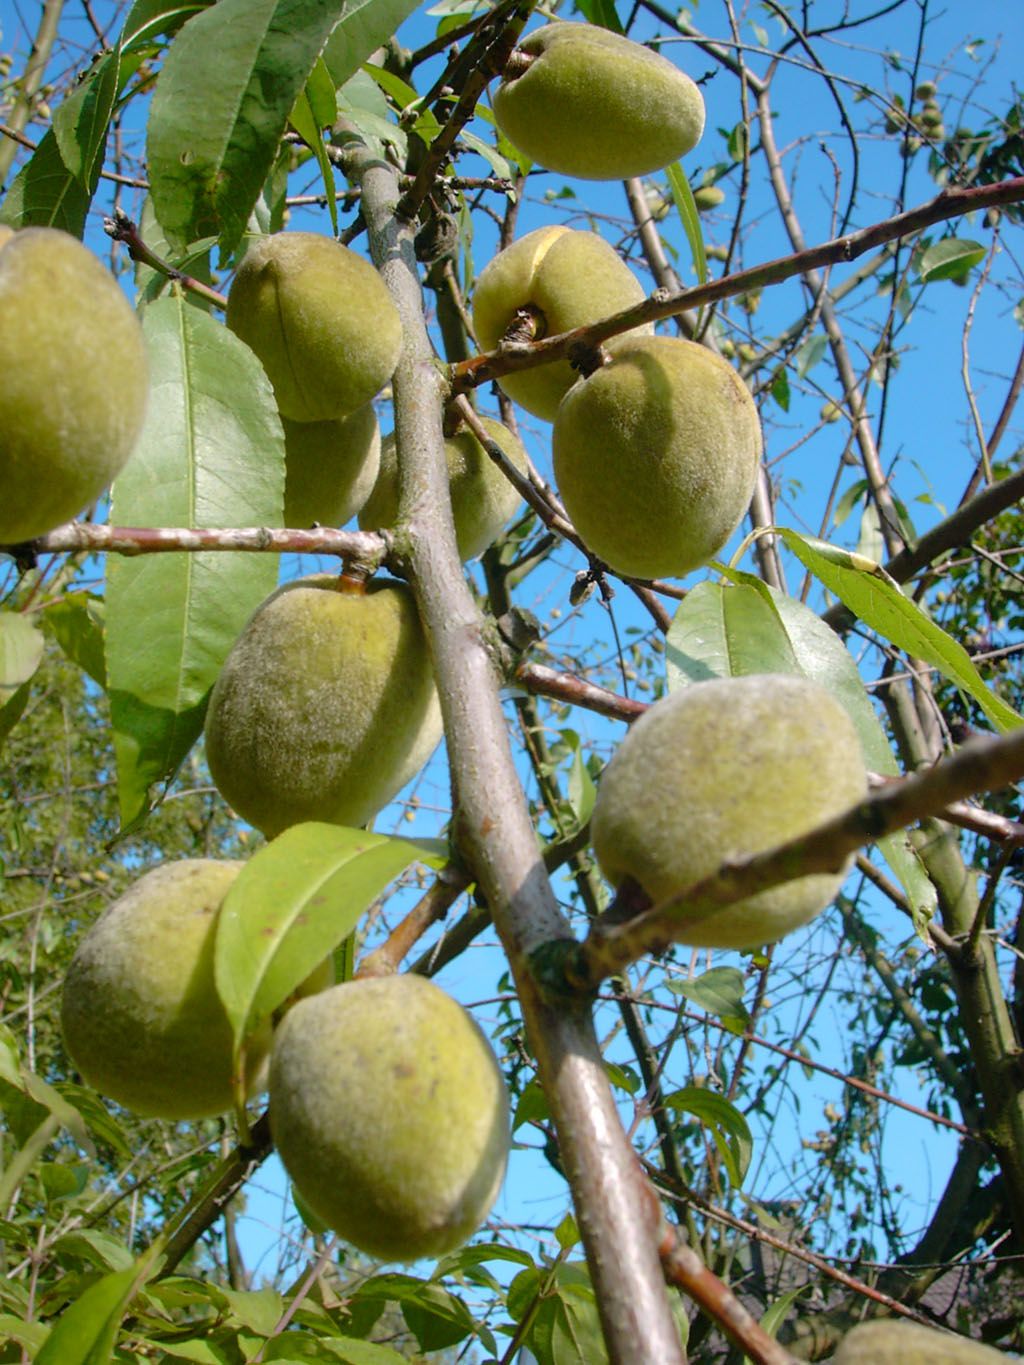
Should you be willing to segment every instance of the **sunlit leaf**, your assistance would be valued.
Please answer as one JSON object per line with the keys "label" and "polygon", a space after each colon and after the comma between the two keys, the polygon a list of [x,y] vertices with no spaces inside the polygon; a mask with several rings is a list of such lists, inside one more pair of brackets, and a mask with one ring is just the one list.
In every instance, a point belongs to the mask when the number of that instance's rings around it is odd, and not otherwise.
{"label": "sunlit leaf", "polygon": [[417,859],[431,856],[431,852],[409,841],[321,823],[303,823],[286,830],[245,864],[224,900],[218,918],[215,969],[217,985],[238,1044],[291,994],[349,932],[387,884]]}
{"label": "sunlit leaf", "polygon": [[[283,502],[283,436],[270,384],[256,356],[225,327],[186,303],[178,290],[148,307],[142,320],[150,357],[151,391],[146,423],[136,451],[113,487],[112,519],[120,524],[141,527],[281,526]],[[227,654],[251,613],[277,585],[277,556],[209,552],[108,558],[106,660],[123,826],[128,826],[146,810],[152,789],[165,788],[201,732],[208,695]]]}

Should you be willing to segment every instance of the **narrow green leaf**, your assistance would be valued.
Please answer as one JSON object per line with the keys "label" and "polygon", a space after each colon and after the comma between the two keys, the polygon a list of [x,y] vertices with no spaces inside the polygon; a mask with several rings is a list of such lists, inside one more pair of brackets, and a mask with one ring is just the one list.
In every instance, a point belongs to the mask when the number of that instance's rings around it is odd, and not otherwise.
{"label": "narrow green leaf", "polygon": [[785,368],[781,368],[776,372],[771,385],[771,394],[780,407],[785,412],[789,412],[791,395],[788,377]]}
{"label": "narrow green leaf", "polygon": [[710,1130],[732,1184],[739,1188],[748,1168],[753,1148],[752,1138],[745,1116],[722,1096],[701,1087],[689,1086],[664,1097],[664,1106],[669,1109],[684,1111],[695,1116]]}
{"label": "narrow green leaf", "polygon": [[65,165],[53,130],[48,130],[11,184],[0,206],[0,223],[16,228],[31,226],[49,226],[59,228],[79,238],[83,235],[91,197],[74,174]]}
{"label": "narrow green leaf", "polygon": [[36,1365],[105,1365],[110,1361],[119,1325],[144,1270],[140,1261],[125,1269],[105,1276],[85,1290],[66,1310],[56,1323],[36,1358]]}
{"label": "narrow green leaf", "polygon": [[42,657],[44,638],[37,626],[24,614],[8,611],[0,611],[0,706],[9,701],[15,692],[34,675]]}
{"label": "narrow green leaf", "polygon": [[[779,1329],[796,1299],[811,1286],[804,1284],[795,1287],[780,1295],[768,1308],[762,1317],[760,1325],[772,1339],[776,1338]],[[744,1356],[744,1365],[754,1365],[749,1356]]]}
{"label": "narrow green leaf", "polygon": [[780,530],[789,550],[869,627],[913,657],[922,658],[974,698],[997,730],[1005,731],[1024,724],[1020,716],[985,685],[965,649],[925,615],[917,605],[908,598],[878,564],[789,529]]}
{"label": "narrow green leaf", "polygon": [[[148,307],[142,320],[150,354],[151,392],[146,424],[135,453],[113,488],[112,521],[137,527],[282,525],[283,499],[283,437],[270,383],[255,356],[227,328],[187,304],[178,290]],[[125,827],[146,811],[151,786],[167,786],[201,731],[208,694],[230,647],[251,614],[277,584],[277,556],[215,553],[180,553],[128,558],[108,556],[106,657],[122,822]]]}
{"label": "narrow green leaf", "polygon": [[[289,122],[313,153],[319,166],[333,232],[336,237],[338,230],[338,219],[333,167],[330,161],[321,131],[322,127],[311,106],[308,83],[306,89],[301,92],[289,117]],[[331,122],[337,112],[335,103]]]}
{"label": "narrow green leaf", "polygon": [[91,199],[99,178],[109,123],[120,84],[121,53],[118,46],[95,63],[82,83],[75,86],[54,112],[53,130],[64,164]]}
{"label": "narrow green leaf", "polygon": [[222,904],[218,920],[215,966],[216,983],[239,1046],[247,1034],[272,1013],[352,929],[383,888],[417,858],[429,856],[423,848],[409,841],[321,823],[305,823],[291,827],[255,855],[242,870]]}
{"label": "narrow green leaf", "polygon": [[986,248],[977,242],[953,237],[944,239],[929,247],[921,253],[918,264],[921,282],[925,283],[966,277],[972,267],[985,258]]}
{"label": "narrow green leaf", "polygon": [[666,168],[666,174],[676,208],[689,244],[693,262],[699,283],[704,284],[707,280],[707,262],[699,213],[696,206],[691,188],[679,162]]}
{"label": "narrow green leaf", "polygon": [[236,249],[271,169],[290,114],[344,6],[343,0],[220,0],[213,8],[194,15],[179,31],[164,62],[151,103],[147,136],[148,174],[157,215],[169,239],[182,249],[199,236],[216,235],[225,254]]}
{"label": "narrow green leaf", "polygon": [[123,52],[159,37],[172,36],[190,16],[209,7],[215,0],[136,0],[129,13],[121,33],[120,44]]}
{"label": "narrow green leaf", "polygon": [[744,973],[730,966],[711,969],[691,981],[673,977],[666,982],[669,989],[698,1005],[708,1013],[725,1021],[735,1022],[742,1030],[750,1025],[750,1017],[743,1000],[745,984]]}
{"label": "narrow green leaf", "polygon": [[571,745],[573,752],[568,781],[568,790],[569,800],[576,818],[581,826],[589,820],[596,797],[596,786],[583,758],[582,746],[578,735],[571,731],[562,730],[563,737],[572,736]]}
{"label": "narrow green leaf", "polygon": [[602,27],[619,34],[623,33],[622,25],[615,8],[614,0],[579,0],[577,7],[591,23]]}
{"label": "narrow green leaf", "polygon": [[753,586],[727,587],[707,580],[694,586],[678,608],[666,637],[666,681],[669,692],[706,679],[760,673],[800,671],[791,645],[776,609]]}
{"label": "narrow green leaf", "polygon": [[460,139],[468,147],[487,161],[495,175],[503,179],[511,179],[513,174],[509,161],[495,149],[474,134],[464,130],[460,134]]}
{"label": "narrow green leaf", "polygon": [[66,656],[100,686],[106,688],[106,674],[104,652],[104,629],[105,599],[84,591],[68,593],[46,608],[42,618],[44,626],[53,636]]}
{"label": "narrow green leaf", "polygon": [[323,58],[336,86],[342,86],[396,30],[400,23],[416,9],[418,0],[350,0],[332,31],[323,52]]}
{"label": "narrow green leaf", "polygon": [[833,525],[837,527],[843,524],[857,505],[866,497],[869,487],[868,479],[861,479],[854,482],[843,494],[836,505],[833,518]]}

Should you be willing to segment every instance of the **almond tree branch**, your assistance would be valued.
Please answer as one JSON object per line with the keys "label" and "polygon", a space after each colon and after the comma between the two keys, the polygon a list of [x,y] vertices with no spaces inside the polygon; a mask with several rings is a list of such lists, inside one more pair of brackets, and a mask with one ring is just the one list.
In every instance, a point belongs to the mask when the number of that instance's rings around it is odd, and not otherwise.
{"label": "almond tree branch", "polygon": [[319,527],[305,530],[262,527],[248,528],[149,528],[117,527],[72,521],[22,545],[4,547],[17,557],[70,552],[111,552],[128,556],[175,551],[248,551],[252,552],[330,554],[373,568],[390,561],[390,537],[388,533],[339,530]]}
{"label": "almond tree branch", "polygon": [[663,1283],[657,1249],[656,1202],[622,1130],[595,1035],[589,1001],[552,1002],[543,995],[529,968],[529,952],[542,943],[570,936],[546,874],[513,759],[499,697],[498,678],[487,649],[484,625],[467,587],[455,544],[443,444],[442,407],[445,396],[425,325],[411,226],[396,217],[399,191],[394,169],[364,155],[356,166],[372,255],[402,317],[404,343],[393,381],[400,473],[401,539],[432,651],[444,718],[450,768],[457,797],[459,842],[486,897],[513,972],[526,1025],[552,1112],[586,1250],[610,1358],[614,1362],[649,1360],[674,1365],[685,1360]]}
{"label": "almond tree branch", "polygon": [[1004,737],[972,740],[939,764],[867,797],[864,801],[809,833],[763,853],[727,864],[694,886],[623,923],[596,924],[585,942],[570,946],[561,965],[565,981],[572,990],[585,993],[595,989],[603,978],[616,974],[641,957],[662,951],[678,939],[681,927],[706,920],[733,903],[771,887],[810,873],[838,872],[860,846],[934,814],[951,803],[977,791],[1001,789],[1024,776],[1024,728]]}
{"label": "almond tree branch", "polygon": [[[905,582],[947,552],[967,543],[978,528],[1024,498],[1024,470],[1020,470],[985,488],[932,529],[920,537],[914,546],[903,549],[884,564],[885,571],[899,583]],[[844,604],[837,603],[823,614],[822,619],[834,629],[843,630],[855,619]]]}
{"label": "almond tree branch", "polygon": [[990,185],[949,189],[925,204],[865,228],[793,254],[725,276],[713,282],[669,295],[659,290],[643,302],[593,324],[529,343],[517,343],[482,354],[452,367],[453,390],[463,392],[501,376],[564,358],[576,347],[595,347],[609,338],[644,324],[673,316],[679,312],[789,279],[821,266],[848,262],[888,241],[909,235],[930,225],[982,208],[1024,201],[1024,175]]}

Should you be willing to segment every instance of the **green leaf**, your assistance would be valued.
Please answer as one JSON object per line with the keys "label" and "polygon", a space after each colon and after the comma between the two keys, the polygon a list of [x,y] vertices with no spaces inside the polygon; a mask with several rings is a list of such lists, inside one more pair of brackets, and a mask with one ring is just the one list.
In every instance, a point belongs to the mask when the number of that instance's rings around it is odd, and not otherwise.
{"label": "green leaf", "polygon": [[44,626],[53,636],[68,659],[81,669],[101,687],[106,687],[106,672],[104,654],[104,635],[105,599],[85,591],[79,591],[66,594],[46,608],[42,618]]}
{"label": "green leaf", "polygon": [[109,1274],[93,1284],[70,1305],[56,1323],[35,1360],[35,1365],[105,1365],[111,1358],[120,1322],[142,1276],[146,1275],[146,1266],[153,1267],[153,1257],[148,1255],[127,1269]]}
{"label": "green leaf", "polygon": [[336,86],[342,86],[396,30],[401,22],[417,8],[418,0],[351,0],[345,6],[341,17],[331,33],[323,52],[323,58]]}
{"label": "green leaf", "polygon": [[169,239],[182,250],[197,237],[216,235],[225,254],[237,248],[272,166],[290,114],[344,6],[342,0],[221,0],[212,8],[195,15],[181,29],[167,54],[151,103],[147,135],[148,170],[156,214]]}
{"label": "green leaf", "polygon": [[24,714],[29,698],[31,689],[29,684],[25,683],[12,694],[7,701],[0,705],[0,744],[4,741]]}
{"label": "green leaf", "polygon": [[555,1229],[555,1236],[560,1248],[564,1251],[568,1251],[580,1241],[580,1234],[576,1221],[571,1212],[567,1212]]}
{"label": "green leaf", "polygon": [[752,1137],[745,1118],[741,1112],[720,1095],[701,1087],[689,1086],[664,1097],[664,1106],[669,1109],[684,1111],[697,1117],[710,1131],[732,1184],[739,1187],[748,1168],[753,1148]]}
{"label": "green leaf", "polygon": [[578,735],[568,730],[563,730],[562,734],[571,745],[573,752],[568,781],[569,802],[581,827],[589,820],[596,797],[596,786],[584,760],[581,743]]}
{"label": "green leaf", "polygon": [[65,165],[54,133],[49,129],[11,184],[0,207],[0,223],[16,228],[31,226],[49,226],[59,228],[79,238],[83,235],[91,197],[76,177]]}
{"label": "green leaf", "polygon": [[53,130],[64,164],[91,199],[99,179],[109,123],[120,84],[121,53],[119,45],[101,58],[91,69],[85,79],[75,86],[54,112]]}
{"label": "green leaf", "polygon": [[225,898],[218,917],[215,963],[216,983],[234,1032],[236,1046],[276,1009],[354,927],[359,918],[391,880],[427,851],[409,841],[321,823],[304,823],[290,827],[257,854],[244,867]]}
{"label": "green leaf", "polygon": [[509,161],[494,148],[475,135],[463,129],[460,135],[460,139],[467,147],[475,152],[487,161],[495,175],[503,179],[512,179],[513,173]]}
{"label": "green leaf", "polygon": [[798,376],[803,379],[809,372],[822,358],[828,346],[828,337],[823,333],[817,333],[801,343],[794,353],[794,359]]}
{"label": "green leaf", "polygon": [[791,396],[788,376],[785,368],[780,368],[776,373],[772,381],[771,392],[773,397],[783,411],[788,412],[790,407],[790,400]]}
{"label": "green leaf", "polygon": [[123,52],[159,37],[173,35],[190,16],[209,7],[215,0],[154,0],[136,0],[129,13],[121,33],[120,44]]}
{"label": "green leaf", "polygon": [[707,263],[700,218],[689,183],[679,162],[666,168],[666,174],[676,208],[690,247],[692,259],[699,283],[704,284],[707,280]]}
{"label": "green leaf", "polygon": [[550,1118],[550,1110],[546,1096],[538,1080],[531,1080],[525,1086],[518,1099],[512,1123],[513,1133],[526,1122],[543,1121]]}
{"label": "green leaf", "polygon": [[921,609],[905,595],[879,564],[869,561],[821,541],[784,528],[780,530],[789,550],[869,627],[913,657],[922,658],[974,698],[997,730],[1006,731],[1024,724],[1020,716],[985,685],[965,649],[925,615]]}
{"label": "green leaf", "polygon": [[42,657],[44,638],[37,626],[25,615],[10,611],[0,611],[0,705],[6,704],[13,696],[35,673]]}
{"label": "green leaf", "polygon": [[777,1335],[779,1329],[796,1299],[810,1287],[806,1284],[797,1286],[780,1295],[767,1309],[761,1320],[761,1327],[774,1339]]}
{"label": "green leaf", "polygon": [[238,1358],[227,1354],[226,1349],[203,1338],[196,1338],[191,1340],[157,1341],[132,1332],[133,1342],[142,1347],[147,1347],[152,1355],[153,1359],[166,1359],[183,1360],[193,1362],[197,1365],[231,1365],[232,1360]]}
{"label": "green leaf", "polygon": [[615,8],[614,0],[578,0],[577,7],[589,22],[619,34],[624,32],[622,25]]}
{"label": "green leaf", "polygon": [[328,156],[322,133],[322,129],[332,127],[337,117],[337,101],[333,82],[322,59],[318,59],[304,90],[300,94],[288,120],[313,152],[320,168],[333,234],[338,235],[338,220],[333,167]]}
{"label": "green leaf", "polygon": [[972,267],[985,258],[986,248],[977,242],[953,237],[946,238],[924,250],[917,262],[921,283],[930,283],[934,281],[965,278]]}
{"label": "green leaf", "polygon": [[833,518],[833,525],[837,527],[843,524],[857,505],[866,498],[869,488],[868,479],[861,479],[854,482],[843,494],[836,505]]}
{"label": "green leaf", "polygon": [[254,1291],[236,1291],[224,1286],[218,1286],[219,1290],[229,1307],[234,1317],[250,1330],[260,1336],[269,1337],[274,1331],[284,1311],[285,1302],[282,1296],[270,1287]]}
{"label": "green leaf", "polygon": [[25,1320],[8,1313],[0,1313],[0,1339],[13,1341],[30,1349],[30,1359],[37,1359],[37,1353],[42,1346],[50,1332],[50,1328],[44,1324]]}
{"label": "green leaf", "polygon": [[418,1287],[415,1292],[401,1298],[401,1310],[406,1323],[423,1352],[439,1351],[455,1345],[474,1333],[475,1327],[473,1316],[464,1302],[436,1282],[425,1282]]}
{"label": "green leaf", "polygon": [[347,1337],[321,1338],[320,1345],[334,1357],[348,1365],[408,1365],[408,1358],[389,1346]]}
{"label": "green leaf", "polygon": [[[134,456],[114,485],[111,517],[118,524],[142,527],[281,526],[283,502],[283,437],[270,383],[255,356],[233,334],[202,311],[189,306],[178,290],[148,307],[142,320],[150,355],[151,391],[147,420]],[[250,615],[277,584],[277,556],[210,552],[108,558],[106,658],[123,827],[146,812],[151,786],[169,783],[201,731],[208,694],[232,644]]]}
{"label": "green leaf", "polygon": [[670,990],[686,998],[729,1025],[738,1026],[732,1031],[741,1031],[750,1026],[750,1017],[743,1000],[745,983],[744,974],[738,969],[729,966],[711,969],[691,981],[673,977],[666,982]]}
{"label": "green leaf", "polygon": [[119,1271],[134,1266],[134,1258],[126,1246],[108,1234],[94,1228],[82,1228],[61,1236],[54,1245],[54,1249],[63,1257],[78,1259],[107,1271]]}
{"label": "green leaf", "polygon": [[666,637],[666,683],[670,692],[706,679],[775,672],[792,673],[801,671],[777,610],[754,586],[729,587],[706,580],[693,587],[678,608]]}
{"label": "green leaf", "polygon": [[568,1262],[556,1267],[557,1290],[542,1300],[527,1338],[527,1343],[541,1365],[604,1365],[608,1362],[594,1291],[583,1263]]}

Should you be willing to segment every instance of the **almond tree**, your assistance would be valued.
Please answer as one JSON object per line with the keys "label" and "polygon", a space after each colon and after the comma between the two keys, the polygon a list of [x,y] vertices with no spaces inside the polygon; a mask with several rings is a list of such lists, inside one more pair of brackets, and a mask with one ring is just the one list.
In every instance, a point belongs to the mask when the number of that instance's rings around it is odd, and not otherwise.
{"label": "almond tree", "polygon": [[[66,6],[46,0],[35,31],[9,30],[0,97],[0,225],[62,228],[106,256],[137,304],[152,359],[148,425],[124,473],[92,512],[7,551],[0,630],[4,858],[3,1049],[5,1269],[0,1360],[399,1360],[412,1339],[425,1356],[564,1362],[823,1358],[862,1316],[909,1317],[1020,1350],[1018,1247],[1024,1235],[1024,988],[1019,921],[1020,638],[1021,470],[1013,433],[1024,368],[1020,328],[1021,105],[975,38],[938,50],[926,7],[898,2],[863,17],[821,5],[674,14],[650,0],[626,10],[590,0],[559,16],[651,44],[700,82],[709,114],[703,142],[680,163],[619,184],[572,181],[534,164],[493,126],[493,82],[529,62],[517,44],[538,25],[531,5],[273,0]],[[238,1048],[304,977],[311,941],[341,979],[402,969],[447,978],[477,943],[497,944],[501,966],[476,987],[512,1092],[516,1172],[550,1168],[568,1185],[562,1217],[535,1234],[525,1206],[437,1264],[400,1273],[365,1263],[308,1215],[292,1217],[274,1275],[255,1275],[237,1219],[272,1145],[262,1104],[188,1126],[135,1119],[80,1084],[58,1034],[59,981],[85,923],[150,862],[188,855],[247,857],[244,892],[264,907],[275,951],[243,960],[223,934],[218,969]],[[235,637],[280,579],[321,567],[360,580],[386,572],[411,584],[429,643],[444,722],[444,751],[373,835],[323,823],[298,824],[264,845],[211,789],[199,744],[209,694]],[[823,681],[854,718],[873,777],[866,800],[792,841],[722,866],[665,903],[610,893],[590,852],[589,818],[604,761],[646,706],[705,677],[794,672]],[[746,522],[719,559],[682,580],[631,580],[602,563],[573,526],[552,482],[549,432],[502,393],[500,380],[567,357],[586,376],[606,358],[601,345],[643,323],[702,343],[734,366],[759,405],[766,447]],[[399,505],[393,528],[286,526],[283,428],[263,365],[224,324],[225,297],[247,245],[295,228],[336,237],[376,266],[402,321],[402,352],[376,411],[398,445]],[[479,348],[471,314],[475,281],[490,256],[540,222],[598,229],[643,281],[641,302],[562,334],[527,317],[491,351]],[[837,871],[854,866],[827,914],[773,948],[719,959],[683,947],[684,926],[802,874]],[[444,452],[445,433],[467,422],[525,506],[478,563],[459,561]],[[885,1137],[894,1113],[929,1134],[946,1163],[917,1207]],[[939,469],[913,443],[913,412],[947,407],[954,376],[956,417]],[[532,455],[526,475],[478,423],[496,410]],[[787,117],[805,106],[840,132],[781,140]],[[941,379],[912,377],[918,347]],[[911,54],[888,46],[896,22]]]}

